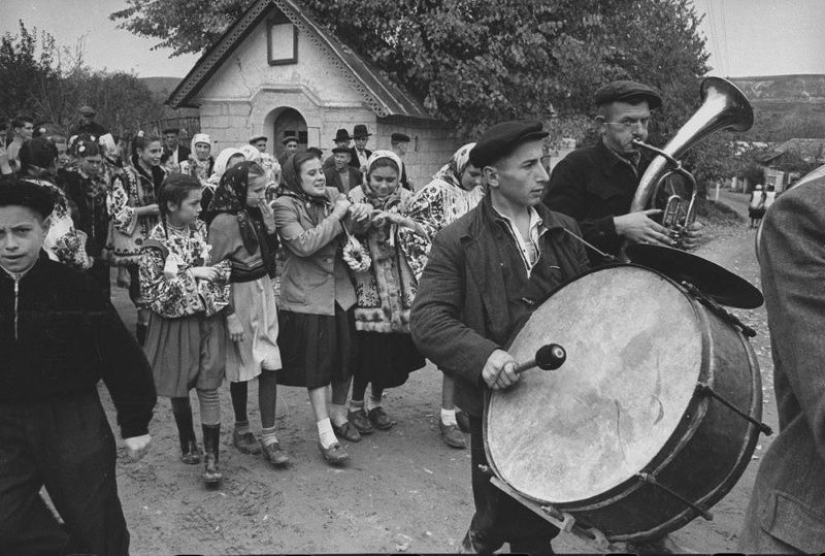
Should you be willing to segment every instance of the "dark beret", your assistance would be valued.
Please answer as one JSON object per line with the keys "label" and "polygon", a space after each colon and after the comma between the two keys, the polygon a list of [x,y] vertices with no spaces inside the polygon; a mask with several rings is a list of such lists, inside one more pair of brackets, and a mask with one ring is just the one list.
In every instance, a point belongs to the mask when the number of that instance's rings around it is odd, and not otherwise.
{"label": "dark beret", "polygon": [[44,218],[48,217],[53,211],[55,204],[55,198],[48,188],[32,183],[25,181],[13,181],[0,188],[0,207],[17,206],[25,207],[37,213]]}
{"label": "dark beret", "polygon": [[343,147],[336,147],[332,149],[333,154],[345,153],[350,154],[351,154],[351,150],[349,148]]}
{"label": "dark beret", "polygon": [[283,138],[282,143],[285,145],[293,141],[297,143],[298,142],[298,138],[294,136],[287,136]]}
{"label": "dark beret", "polygon": [[392,133],[391,136],[391,142],[395,143],[402,142],[411,142],[411,138],[407,135],[402,133]]}
{"label": "dark beret", "polygon": [[600,106],[617,101],[627,102],[631,104],[635,104],[642,101],[647,101],[650,109],[655,109],[660,107],[662,103],[661,97],[655,89],[649,86],[636,82],[624,80],[620,80],[611,82],[597,90],[595,97],[595,105]]}
{"label": "dark beret", "polygon": [[488,129],[478,140],[475,146],[470,153],[470,162],[479,169],[493,164],[513,152],[517,147],[526,142],[538,140],[548,137],[549,133],[543,130],[543,124],[538,121],[525,121],[518,120],[500,123]]}
{"label": "dark beret", "polygon": [[178,134],[180,130],[177,128],[172,127],[172,128],[163,129],[162,134]]}

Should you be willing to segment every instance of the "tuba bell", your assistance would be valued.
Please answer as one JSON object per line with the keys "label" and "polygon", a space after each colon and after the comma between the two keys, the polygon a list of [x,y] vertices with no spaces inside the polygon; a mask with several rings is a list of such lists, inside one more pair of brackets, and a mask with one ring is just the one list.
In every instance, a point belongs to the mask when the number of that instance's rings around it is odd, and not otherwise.
{"label": "tuba bell", "polygon": [[[676,242],[681,245],[687,227],[695,221],[697,190],[695,180],[691,173],[684,169],[679,159],[684,152],[711,134],[726,129],[742,132],[752,128],[754,117],[752,107],[743,93],[730,81],[717,77],[708,77],[703,80],[700,87],[702,104],[665,147],[660,149],[635,139],[634,144],[657,155],[650,164],[641,179],[631,204],[630,213],[653,208],[657,199],[664,202],[662,225],[669,229]],[[680,175],[687,181],[689,192],[679,191],[669,183],[674,174]]]}

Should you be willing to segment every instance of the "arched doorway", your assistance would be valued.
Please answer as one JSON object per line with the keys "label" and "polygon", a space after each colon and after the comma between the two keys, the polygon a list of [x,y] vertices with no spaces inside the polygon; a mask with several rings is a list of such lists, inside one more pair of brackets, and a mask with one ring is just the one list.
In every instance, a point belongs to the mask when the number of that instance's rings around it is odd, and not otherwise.
{"label": "arched doorway", "polygon": [[277,110],[277,115],[274,120],[273,125],[273,148],[276,158],[280,158],[284,154],[285,150],[282,142],[285,136],[298,136],[299,150],[306,150],[308,143],[307,123],[303,116],[295,109],[285,107]]}

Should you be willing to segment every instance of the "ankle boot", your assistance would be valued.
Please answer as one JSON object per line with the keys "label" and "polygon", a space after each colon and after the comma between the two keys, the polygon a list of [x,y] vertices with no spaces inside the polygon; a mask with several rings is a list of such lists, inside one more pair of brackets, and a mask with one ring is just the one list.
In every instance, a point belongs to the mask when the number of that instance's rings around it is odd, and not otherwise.
{"label": "ankle boot", "polygon": [[204,441],[204,470],[202,475],[202,479],[207,486],[216,486],[222,479],[222,475],[218,468],[219,452],[220,424],[216,425],[202,425]]}
{"label": "ankle boot", "polygon": [[181,412],[173,412],[176,423],[178,429],[181,453],[181,461],[186,464],[193,465],[201,462],[202,453],[197,443],[193,424],[193,420],[191,408],[189,410]]}

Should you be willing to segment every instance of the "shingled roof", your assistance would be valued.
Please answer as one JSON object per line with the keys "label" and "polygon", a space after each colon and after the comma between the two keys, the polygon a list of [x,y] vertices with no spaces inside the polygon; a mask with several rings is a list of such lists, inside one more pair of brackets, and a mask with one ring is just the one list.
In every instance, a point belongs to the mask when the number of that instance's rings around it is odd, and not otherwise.
{"label": "shingled roof", "polygon": [[298,28],[299,32],[314,42],[327,55],[332,67],[345,71],[347,79],[363,97],[364,102],[378,117],[401,116],[422,119],[433,119],[421,103],[388,79],[330,32],[321,26],[300,6],[293,0],[257,0],[234,22],[214,45],[209,48],[171,94],[166,103],[174,108],[183,107],[198,107],[192,101],[195,96],[238,46],[261,21],[275,10],[279,10]]}

